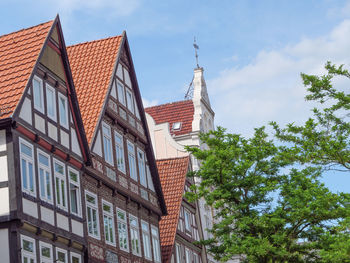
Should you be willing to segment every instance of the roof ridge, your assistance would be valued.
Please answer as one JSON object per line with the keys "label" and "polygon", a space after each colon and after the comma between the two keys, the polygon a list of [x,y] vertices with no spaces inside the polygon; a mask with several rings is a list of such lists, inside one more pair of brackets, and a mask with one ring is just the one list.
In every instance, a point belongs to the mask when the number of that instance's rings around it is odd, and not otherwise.
{"label": "roof ridge", "polygon": [[156,161],[166,161],[170,160],[185,159],[189,159],[189,155],[181,157],[173,157],[160,159],[156,159]]}
{"label": "roof ridge", "polygon": [[72,45],[67,46],[67,48],[73,47],[81,45],[83,45],[96,42],[104,41],[109,39],[118,38],[122,37],[123,36],[122,34],[120,35],[112,36],[96,40],[88,41],[83,42],[74,44]]}
{"label": "roof ridge", "polygon": [[54,21],[55,20],[49,20],[49,21],[41,23],[37,25],[26,28],[23,28],[19,30],[12,32],[2,35],[0,35],[0,39],[6,36],[7,36],[18,33],[23,31],[32,29],[36,27],[38,27],[42,25],[47,24]]}
{"label": "roof ridge", "polygon": [[183,100],[172,102],[161,104],[148,107],[144,108],[146,109],[144,110],[154,108],[158,107],[163,106],[174,104],[182,102],[188,102],[193,100],[190,99],[186,99],[188,100]]}

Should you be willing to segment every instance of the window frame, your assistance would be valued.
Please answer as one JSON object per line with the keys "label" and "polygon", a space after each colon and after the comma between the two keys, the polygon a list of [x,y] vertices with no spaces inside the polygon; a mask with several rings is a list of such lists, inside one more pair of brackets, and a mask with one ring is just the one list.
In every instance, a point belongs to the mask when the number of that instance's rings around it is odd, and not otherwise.
{"label": "window frame", "polygon": [[[43,114],[45,114],[44,97],[43,81],[39,76],[35,75],[34,76],[32,81],[33,95],[33,102],[34,108]],[[40,96],[40,100],[41,106],[37,104],[36,99],[36,94],[34,86],[34,81],[38,81],[39,83],[40,92],[41,92]]]}
{"label": "window frame", "polygon": [[[39,255],[40,263],[52,263],[53,261],[53,249],[51,244],[41,241],[39,241]],[[42,255],[42,248],[44,247],[49,248],[50,250],[50,258],[46,258],[48,257]],[[43,258],[44,256],[44,260]]]}
{"label": "window frame", "polygon": [[[140,234],[139,219],[135,216],[129,213],[129,218],[130,234],[131,250],[133,255],[140,256],[141,256],[141,243]],[[135,241],[135,248],[134,250],[133,245],[134,235],[135,235],[137,243]],[[132,225],[131,221],[134,220],[136,221],[136,226]],[[137,246],[139,251],[138,253],[137,251]]]}
{"label": "window frame", "polygon": [[[136,161],[135,146],[131,141],[127,140],[127,146],[128,156],[129,170],[129,174],[130,178],[137,182],[138,180],[137,172]],[[131,153],[129,149],[129,145],[132,146],[133,152]],[[131,160],[130,155],[134,156],[133,157],[133,163]],[[135,177],[133,176],[134,174],[135,176]],[[133,170],[133,174],[132,172]]]}
{"label": "window frame", "polygon": [[[119,171],[125,174],[126,172],[125,156],[124,145],[124,138],[119,132],[115,131],[114,132],[114,141],[115,147],[116,159],[117,167],[118,171]],[[119,155],[123,156],[122,157],[122,167],[119,167]],[[121,145],[118,141],[117,143],[116,137],[120,139],[121,141]],[[121,149],[121,154],[118,153],[118,149]]]}
{"label": "window frame", "polygon": [[[55,187],[56,185],[55,192],[56,201],[55,203],[57,207],[67,212],[68,212],[68,204],[67,185],[66,171],[66,167],[65,163],[62,162],[57,159],[53,158],[53,165],[54,177]],[[61,173],[56,172],[55,165],[56,163],[59,165],[63,166],[63,170],[64,174],[59,174]],[[61,185],[62,187],[61,181],[65,182],[64,183],[64,205],[63,203],[62,192]],[[57,190],[57,179],[58,179],[60,184],[58,189],[60,190],[58,192]],[[58,202],[58,193],[60,196],[60,205]]]}
{"label": "window frame", "polygon": [[[185,231],[187,231],[191,233],[192,233],[192,224],[191,222],[192,214],[188,209],[184,208],[184,215],[185,227]],[[189,218],[188,219],[186,215],[188,215]]]}
{"label": "window frame", "polygon": [[192,252],[189,248],[185,247],[185,263],[192,263],[192,258],[191,256]]}
{"label": "window frame", "polygon": [[150,169],[149,164],[146,163],[146,173],[148,188],[149,189],[154,192],[155,192],[154,183],[153,185],[153,180]]}
{"label": "window frame", "polygon": [[[102,208],[103,222],[103,226],[105,242],[110,245],[115,246],[116,244],[115,226],[114,221],[114,215],[113,204],[103,199],[101,200]],[[111,231],[112,229],[112,235],[113,241],[107,240],[106,235],[106,227],[105,216],[110,218],[107,219],[111,219],[111,225],[108,225],[108,231]],[[108,212],[104,210],[104,205],[106,205],[110,207],[111,212]],[[111,230],[110,228],[111,226]],[[110,232],[109,233],[110,235]]]}
{"label": "window frame", "polygon": [[[36,261],[37,263],[36,247],[36,243],[35,239],[32,238],[21,234],[20,236],[21,244],[21,262],[24,263],[24,258],[25,256],[30,259],[33,259],[35,263]],[[33,251],[31,252],[29,252],[23,248],[23,240],[31,242],[33,245]],[[29,260],[28,262],[30,262]]]}
{"label": "window frame", "polygon": [[[58,92],[58,98],[59,108],[58,106],[59,112],[59,124],[67,129],[69,129],[69,119],[68,114],[69,116],[68,111],[69,111],[68,108],[68,100],[67,96],[66,96],[60,92]],[[65,123],[62,122],[61,116],[62,116],[60,104],[60,99],[63,98],[65,103],[65,110],[66,108],[65,117],[67,122]]]}
{"label": "window frame", "polygon": [[[69,195],[70,213],[72,214],[79,217],[82,217],[82,209],[81,190],[80,179],[80,175],[79,171],[76,170],[69,166],[68,167],[68,177],[69,191]],[[71,184],[74,185],[77,192],[77,207],[78,213],[73,212],[72,209],[71,187]],[[77,181],[76,183],[73,179],[72,181],[70,174],[71,172],[76,173],[77,177]]]}
{"label": "window frame", "polygon": [[[141,225],[142,239],[143,245],[144,257],[147,259],[152,261],[152,247],[150,237],[150,230],[149,223],[143,220],[141,220]],[[147,254],[146,252],[147,248],[146,246],[146,242],[148,245],[148,252]],[[144,229],[143,226],[146,226],[147,228],[147,230]],[[148,253],[150,256],[147,256]]]}
{"label": "window frame", "polygon": [[[132,90],[127,87],[126,87],[125,91],[126,95],[126,99],[127,109],[133,114],[135,114],[135,105],[134,96]],[[129,99],[128,95],[130,95],[130,97]],[[132,104],[130,106],[129,102],[130,103]],[[128,100],[130,99],[130,101]]]}
{"label": "window frame", "polygon": [[[20,162],[21,182],[21,186],[22,192],[27,193],[27,194],[36,198],[36,182],[35,178],[36,178],[35,174],[36,168],[34,157],[34,146],[30,143],[23,139],[24,138],[19,137],[19,144]],[[21,152],[21,144],[23,144],[31,149],[32,155],[31,157]],[[23,158],[26,162],[26,168],[25,166],[26,172],[26,182],[28,189],[24,188],[23,179],[23,167],[22,162]],[[30,180],[28,162],[32,164],[32,173],[33,187],[33,191],[30,190]]]}
{"label": "window frame", "polygon": [[[159,228],[151,224],[151,237],[152,241],[153,253],[154,260],[155,262],[160,263],[161,261],[161,256],[160,243],[159,232]],[[157,234],[155,235],[152,230],[155,230]],[[155,244],[154,240],[157,240],[157,244]],[[156,256],[156,255],[159,256],[159,261],[158,258]]]}
{"label": "window frame", "polygon": [[70,252],[70,262],[73,263],[73,257],[74,257],[78,258],[79,262],[77,263],[81,263],[81,255],[77,253],[73,252]]}
{"label": "window frame", "polygon": [[[40,199],[51,204],[53,204],[53,189],[52,174],[51,159],[50,155],[46,153],[40,149],[37,149],[37,165],[39,184],[39,193]],[[49,173],[50,181],[51,201],[48,197],[47,190],[47,180],[46,176],[47,176],[46,172]],[[45,183],[44,187],[45,191],[45,195],[43,197],[42,194],[42,185],[41,178],[40,169],[43,169],[44,173],[44,183]],[[48,158],[48,167],[43,164],[40,163],[39,154],[40,156],[40,154],[47,158]]]}
{"label": "window frame", "polygon": [[[85,190],[85,199],[86,213],[87,231],[89,236],[94,238],[100,240],[100,232],[99,217],[98,198],[99,197],[95,194],[87,190]],[[96,212],[96,229],[97,234],[92,233],[92,235],[89,231],[88,218],[89,218],[88,213],[88,209],[89,207],[92,211],[95,210]],[[87,201],[87,200],[86,196],[88,195],[94,198],[95,200],[95,204],[90,203],[92,202]],[[92,220],[92,228],[94,222]],[[95,229],[93,229],[93,233],[94,232]],[[93,218],[92,216],[91,218]]]}
{"label": "window frame", "polygon": [[176,259],[176,263],[182,263],[181,260],[183,259],[182,254],[181,245],[179,243],[175,243],[175,247]]}
{"label": "window frame", "polygon": [[58,252],[60,252],[64,254],[65,254],[65,263],[68,263],[68,251],[64,249],[57,247],[56,246],[56,251],[55,255],[56,257],[54,262],[56,263],[57,262],[61,262],[63,261],[59,261],[58,258]]}
{"label": "window frame", "polygon": [[[126,99],[125,89],[125,86],[121,81],[117,80],[117,91],[118,101],[124,106],[128,105],[127,104]],[[119,91],[121,91],[122,94],[121,95]],[[122,97],[123,99],[120,98]]]}
{"label": "window frame", "polygon": [[[113,152],[112,135],[112,131],[111,126],[104,122],[102,122],[102,136],[103,148],[104,160],[109,164],[113,166],[114,166]],[[108,146],[105,142],[105,137],[108,142],[109,140],[109,156],[107,160],[107,152],[106,147]],[[109,132],[109,135],[104,132],[105,128],[104,130],[105,127]]]}
{"label": "window frame", "polygon": [[[126,211],[123,210],[119,208],[117,208],[116,211],[117,221],[118,235],[119,249],[129,253],[130,249],[129,247],[129,243],[128,228],[127,215]],[[125,236],[126,240],[125,245],[126,243],[126,248],[122,247],[121,246],[120,237],[121,239],[119,224],[124,225],[125,227]],[[118,215],[118,212],[124,214],[125,219],[121,219]]]}
{"label": "window frame", "polygon": [[[50,83],[45,83],[46,89],[46,100],[47,116],[52,120],[56,122],[57,122],[57,118],[56,99],[56,89],[49,84]],[[49,114],[49,110],[48,104],[49,106],[48,94],[48,90],[52,91],[53,93],[53,101],[49,103],[52,103],[53,107],[54,114],[52,115]]]}
{"label": "window frame", "polygon": [[[140,184],[146,188],[148,188],[147,177],[146,171],[146,167],[145,152],[139,148],[137,146],[137,164],[139,173],[140,183]],[[143,165],[143,170],[140,166],[140,164]],[[140,156],[141,154],[142,158],[141,160]]]}

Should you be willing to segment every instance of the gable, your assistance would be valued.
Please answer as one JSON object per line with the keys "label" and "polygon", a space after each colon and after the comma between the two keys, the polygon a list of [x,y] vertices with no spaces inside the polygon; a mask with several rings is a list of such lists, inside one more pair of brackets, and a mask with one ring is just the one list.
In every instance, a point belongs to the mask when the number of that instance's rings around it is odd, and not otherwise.
{"label": "gable", "polygon": [[45,42],[42,47],[38,60],[32,70],[30,79],[26,88],[23,93],[21,102],[19,103],[14,115],[14,119],[47,140],[53,145],[57,145],[72,156],[85,161],[89,161],[89,156],[87,144],[76,97],[68,62],[64,42],[58,17],[57,17],[54,22]]}

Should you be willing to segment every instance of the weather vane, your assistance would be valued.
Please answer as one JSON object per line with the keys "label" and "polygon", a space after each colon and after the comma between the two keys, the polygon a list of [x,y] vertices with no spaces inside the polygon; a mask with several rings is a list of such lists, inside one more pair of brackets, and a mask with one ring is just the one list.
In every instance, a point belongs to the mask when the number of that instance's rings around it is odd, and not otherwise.
{"label": "weather vane", "polygon": [[196,43],[196,37],[194,37],[194,41],[193,46],[195,50],[195,54],[197,66],[197,68],[199,68],[198,57],[197,49],[198,51],[199,49],[199,47]]}

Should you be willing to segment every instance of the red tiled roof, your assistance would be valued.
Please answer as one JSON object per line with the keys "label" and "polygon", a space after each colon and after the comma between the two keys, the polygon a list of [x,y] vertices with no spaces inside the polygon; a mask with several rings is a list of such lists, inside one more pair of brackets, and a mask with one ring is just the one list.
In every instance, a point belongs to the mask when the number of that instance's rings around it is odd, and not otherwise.
{"label": "red tiled roof", "polygon": [[[186,100],[184,101],[180,101],[151,107],[144,109],[154,120],[156,124],[165,123],[169,123],[169,127],[171,135],[183,135],[192,132],[192,124],[194,113],[194,106],[192,100]],[[177,122],[181,122],[181,130],[172,130],[173,124]]]}
{"label": "red tiled roof", "polygon": [[189,160],[189,156],[185,157],[157,160],[157,166],[161,182],[162,189],[164,194],[168,215],[162,217],[159,224],[160,228],[160,235],[162,254],[163,262],[167,262],[170,261],[173,245],[174,245],[181,204],[183,196],[186,176],[188,170]]}
{"label": "red tiled roof", "polygon": [[51,28],[53,21],[49,21],[35,26],[5,35],[0,36],[0,105],[1,109],[0,114],[0,119],[10,117],[18,104],[30,77],[41,50]]}
{"label": "red tiled roof", "polygon": [[122,40],[122,35],[108,38],[74,45],[67,47],[68,55],[74,83],[76,90],[87,139],[89,144],[90,144],[103,107],[116,60]]}

